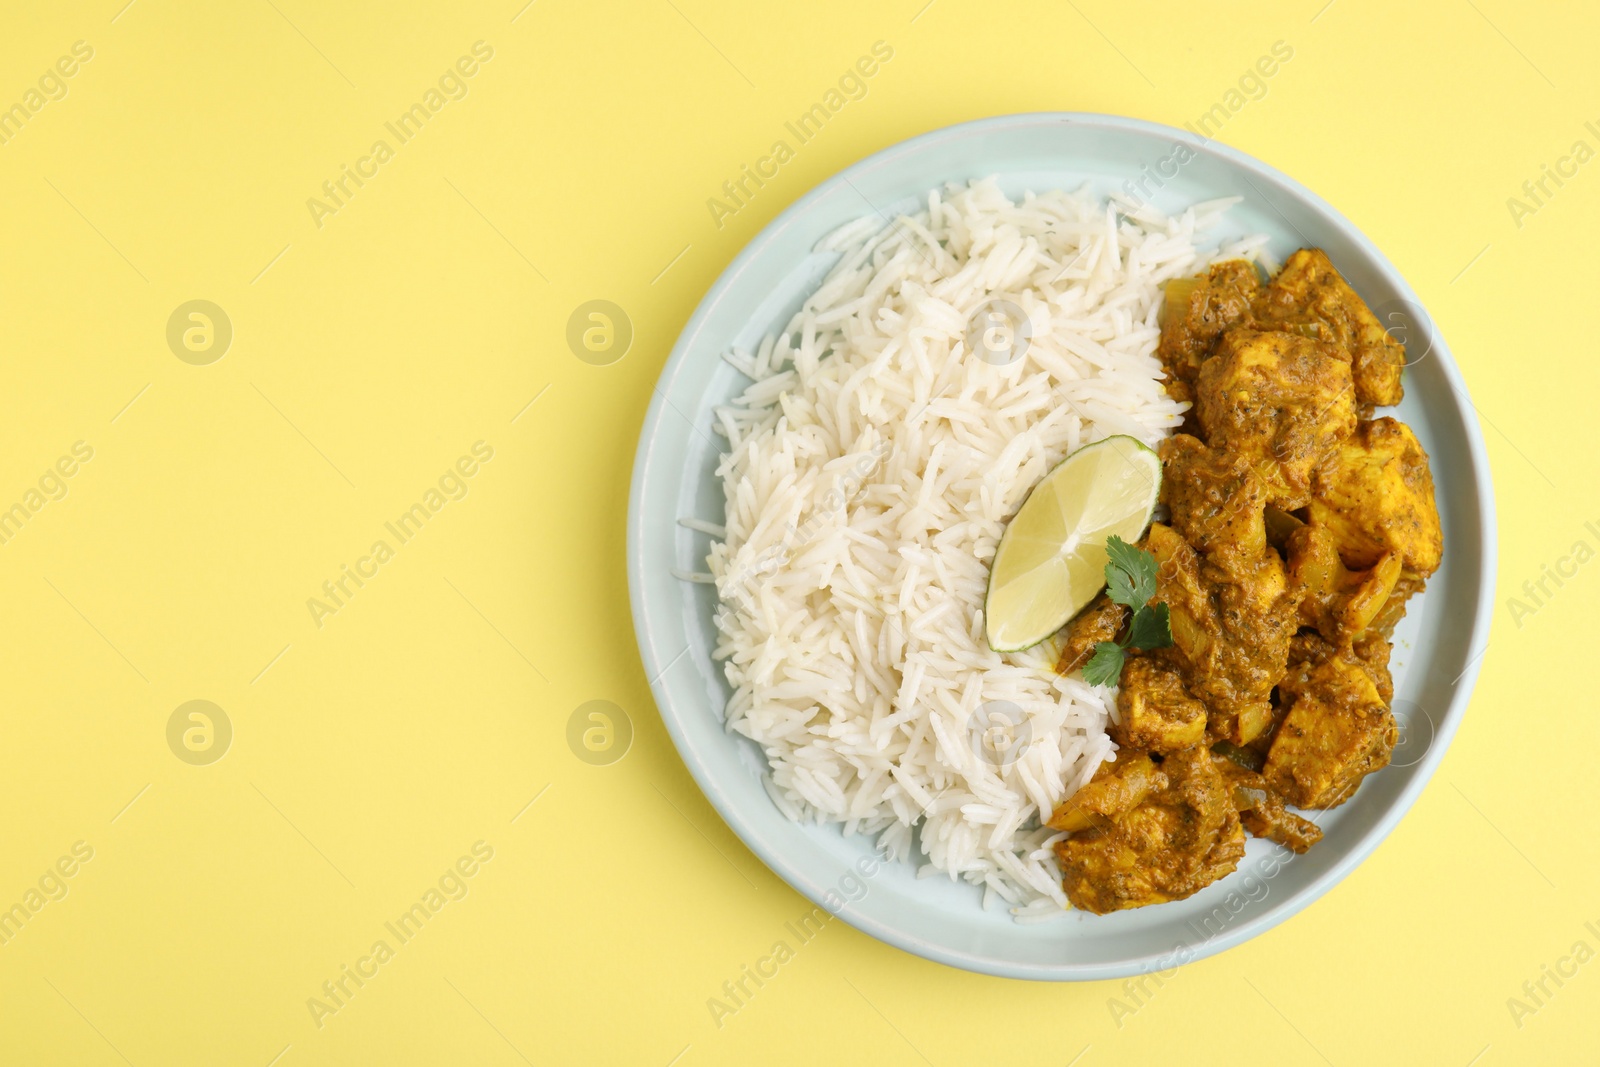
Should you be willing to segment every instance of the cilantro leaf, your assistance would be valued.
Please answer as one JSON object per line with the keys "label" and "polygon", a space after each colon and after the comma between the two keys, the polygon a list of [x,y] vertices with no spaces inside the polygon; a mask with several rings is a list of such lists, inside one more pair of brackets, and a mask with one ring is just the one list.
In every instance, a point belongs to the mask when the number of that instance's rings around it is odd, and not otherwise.
{"label": "cilantro leaf", "polygon": [[1148,604],[1156,591],[1158,565],[1154,555],[1113,535],[1106,542],[1108,562],[1105,568],[1108,599],[1133,610],[1126,636],[1122,642],[1102,641],[1095,645],[1094,653],[1082,669],[1082,677],[1091,685],[1110,686],[1118,684],[1128,649],[1151,650],[1173,645],[1169,608],[1166,603]]}
{"label": "cilantro leaf", "polygon": [[1141,607],[1134,614],[1130,625],[1127,642],[1130,647],[1143,650],[1155,649],[1172,646],[1173,640],[1170,624],[1170,610],[1165,602]]}
{"label": "cilantro leaf", "polygon": [[1129,543],[1117,535],[1112,535],[1107,539],[1106,546],[1107,554],[1112,564],[1130,572],[1138,569],[1140,556],[1145,554],[1143,550]]}
{"label": "cilantro leaf", "polygon": [[1114,642],[1106,641],[1097,644],[1093,655],[1083,669],[1082,674],[1085,681],[1092,685],[1103,686],[1115,685],[1120,677],[1124,661],[1124,650]]}
{"label": "cilantro leaf", "polygon": [[1105,570],[1109,598],[1114,602],[1136,610],[1145,605],[1155,592],[1157,565],[1153,555],[1126,542],[1114,534],[1106,542],[1108,561]]}
{"label": "cilantro leaf", "polygon": [[1109,562],[1105,569],[1107,584],[1107,595],[1114,603],[1131,608],[1136,608],[1140,603],[1133,585],[1133,580],[1130,574]]}

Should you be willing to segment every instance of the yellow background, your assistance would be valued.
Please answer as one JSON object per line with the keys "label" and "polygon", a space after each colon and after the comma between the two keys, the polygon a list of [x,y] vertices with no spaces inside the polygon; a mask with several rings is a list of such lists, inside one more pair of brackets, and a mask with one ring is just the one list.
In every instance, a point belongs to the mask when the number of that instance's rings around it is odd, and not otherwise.
{"label": "yellow background", "polygon": [[[300,0],[103,0],[14,7],[0,36],[0,105],[18,99],[79,39],[95,54],[0,152],[0,507],[10,507],[79,439],[95,454],[0,552],[4,689],[0,908],[18,900],[79,840],[95,854],[0,952],[0,1062],[24,1064],[681,1063],[1221,1062],[1251,1050],[1281,1063],[1549,1063],[1593,1060],[1600,964],[1587,965],[1519,1028],[1506,1003],[1600,921],[1593,632],[1600,567],[1585,567],[1535,614],[1514,620],[1504,599],[1594,534],[1595,259],[1600,163],[1590,163],[1518,228],[1505,203],[1599,121],[1595,12],[1495,0],[1400,5],[1370,0],[1172,6],[1133,2],[745,4],[713,0],[507,0],[353,6]],[[978,116],[1047,109],[1103,111],[1180,124],[1206,111],[1279,39],[1295,54],[1220,137],[1307,182],[1370,234],[1417,289],[1449,339],[1480,409],[1499,496],[1499,608],[1471,715],[1416,809],[1369,861],[1309,911],[1242,947],[1189,967],[1119,1026],[1107,1005],[1121,984],[1042,985],[979,977],[923,961],[833,922],[720,1030],[705,1004],[809,907],[742,847],[699,794],[660,726],[633,641],[624,572],[624,518],[634,445],[659,367],[702,293],[757,229],[826,175],[901,138]],[[704,203],[880,39],[895,58],[749,205],[719,230]],[[453,901],[319,1029],[305,1004],[480,839],[495,853]],[[319,229],[305,205],[479,39],[495,50],[467,87]],[[495,458],[320,629],[305,604],[480,439]],[[572,309],[594,298],[619,303],[636,329],[627,357],[603,368],[577,360],[564,340]],[[164,340],[168,315],[191,298],[215,301],[233,322],[232,347],[208,367],[181,363]],[[172,710],[194,698],[216,702],[235,728],[230,751],[209,767],[181,763],[165,741]],[[573,709],[601,698],[630,716],[633,747],[608,767],[581,763],[565,742]]]}

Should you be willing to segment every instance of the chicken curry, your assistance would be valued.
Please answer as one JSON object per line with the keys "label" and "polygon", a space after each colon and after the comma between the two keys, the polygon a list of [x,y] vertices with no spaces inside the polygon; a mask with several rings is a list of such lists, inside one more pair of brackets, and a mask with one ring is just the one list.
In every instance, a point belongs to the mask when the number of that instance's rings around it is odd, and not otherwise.
{"label": "chicken curry", "polygon": [[[1386,766],[1397,740],[1389,665],[1393,627],[1441,561],[1442,537],[1427,456],[1407,425],[1373,411],[1400,402],[1405,352],[1319,249],[1301,249],[1267,285],[1249,261],[1221,261],[1199,277],[1168,283],[1158,350],[1171,396],[1191,404],[1183,428],[1161,445],[1163,522],[1153,523],[1141,544],[1159,563],[1155,601],[1168,605],[1173,645],[1130,653],[1121,675],[1111,735],[1120,749],[1047,823],[1069,834],[1055,845],[1070,902],[1095,914],[1182,899],[1232,871],[1243,856],[1246,832],[1303,853],[1321,838],[1321,829],[1294,810],[1331,809],[1352,797],[1365,776]],[[1102,595],[1069,624],[1058,669],[1071,672],[1126,626],[1127,609]]]}

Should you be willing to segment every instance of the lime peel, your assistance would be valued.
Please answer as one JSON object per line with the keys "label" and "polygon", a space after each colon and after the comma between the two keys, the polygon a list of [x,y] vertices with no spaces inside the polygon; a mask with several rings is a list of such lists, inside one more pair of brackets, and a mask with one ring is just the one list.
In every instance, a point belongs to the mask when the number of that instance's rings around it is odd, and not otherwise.
{"label": "lime peel", "polygon": [[1106,542],[1113,534],[1130,543],[1139,539],[1148,526],[1159,495],[1162,464],[1154,451],[1133,437],[1117,435],[1077,449],[1056,466],[1033,489],[1002,534],[992,565],[985,605],[986,636],[991,649],[1003,652],[1022,651],[1050,637],[1105,588]]}

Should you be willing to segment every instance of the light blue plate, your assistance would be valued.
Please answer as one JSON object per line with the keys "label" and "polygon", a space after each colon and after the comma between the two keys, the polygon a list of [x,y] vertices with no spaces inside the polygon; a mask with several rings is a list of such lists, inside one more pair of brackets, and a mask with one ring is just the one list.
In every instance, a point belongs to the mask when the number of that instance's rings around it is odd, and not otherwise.
{"label": "light blue plate", "polygon": [[[1399,273],[1356,228],[1307,188],[1242,153],[1154,123],[1091,114],[1047,113],[992,118],[936,131],[881,151],[824,182],[780,215],[737,257],[699,305],[666,363],[641,434],[632,480],[628,526],[628,572],[637,637],[658,708],[683,760],[713,805],[749,848],[796,890],[876,938],[936,961],[1005,977],[1054,980],[1102,979],[1168,969],[1246,941],[1304,908],[1351,871],[1389,833],[1423,789],[1465,714],[1491,618],[1496,547],[1489,465],[1464,384],[1444,344]],[[674,579],[671,570],[703,570],[708,538],[677,526],[679,516],[723,521],[711,409],[741,391],[745,380],[718,357],[733,345],[749,349],[785,323],[835,259],[812,251],[817,239],[853,218],[912,210],[926,191],[947,182],[997,175],[1008,194],[1091,185],[1102,194],[1149,173],[1144,192],[1162,210],[1224,196],[1243,196],[1217,239],[1261,232],[1280,261],[1299,246],[1321,247],[1369,304],[1409,335],[1405,401],[1395,413],[1415,430],[1431,458],[1445,538],[1445,562],[1396,634],[1395,709],[1404,733],[1392,767],[1370,777],[1353,800],[1320,818],[1327,837],[1303,857],[1252,838],[1239,871],[1185,901],[1105,916],[1076,913],[1045,924],[1018,925],[1004,909],[982,910],[980,889],[941,878],[916,879],[912,865],[878,863],[868,841],[785,819],[763,790],[764,759],[755,744],[723,730],[720,713],[729,690],[712,659],[714,590]],[[1194,157],[1177,166],[1180,144]]]}

